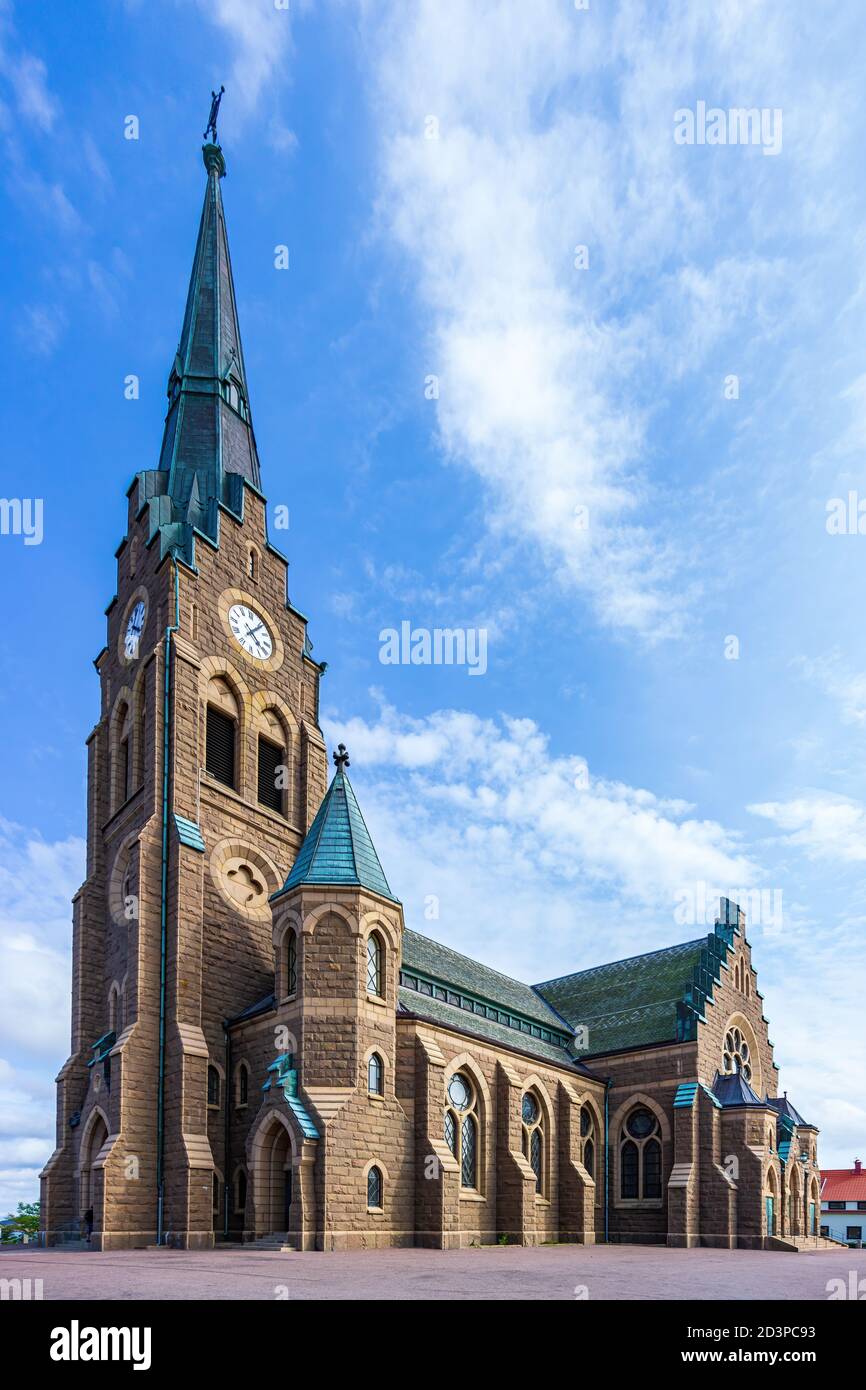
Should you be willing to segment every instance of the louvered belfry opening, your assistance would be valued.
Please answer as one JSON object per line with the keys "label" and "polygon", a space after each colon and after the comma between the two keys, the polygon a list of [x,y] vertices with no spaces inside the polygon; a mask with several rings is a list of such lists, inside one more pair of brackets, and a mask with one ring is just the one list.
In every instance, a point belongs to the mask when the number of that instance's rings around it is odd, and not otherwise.
{"label": "louvered belfry opening", "polygon": [[212,706],[208,706],[207,713],[206,748],[206,770],[224,785],[235,788],[235,721]]}
{"label": "louvered belfry opening", "polygon": [[258,802],[279,814],[283,814],[283,788],[278,783],[280,769],[285,766],[284,750],[260,735],[258,742]]}

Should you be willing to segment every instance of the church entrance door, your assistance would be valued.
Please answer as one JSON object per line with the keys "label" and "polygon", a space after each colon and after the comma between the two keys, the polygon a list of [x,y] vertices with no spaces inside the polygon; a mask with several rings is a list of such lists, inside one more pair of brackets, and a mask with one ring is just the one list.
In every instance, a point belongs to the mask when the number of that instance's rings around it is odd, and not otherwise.
{"label": "church entrance door", "polygon": [[766,1203],[767,1235],[775,1235],[775,1225],[774,1198],[771,1196],[766,1196]]}

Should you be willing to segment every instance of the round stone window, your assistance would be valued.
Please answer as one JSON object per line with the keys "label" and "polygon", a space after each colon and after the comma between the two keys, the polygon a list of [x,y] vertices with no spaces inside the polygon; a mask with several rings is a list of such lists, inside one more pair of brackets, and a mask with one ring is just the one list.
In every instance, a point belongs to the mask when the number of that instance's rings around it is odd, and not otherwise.
{"label": "round stone window", "polygon": [[463,1111],[469,1109],[472,1101],[472,1092],[469,1084],[465,1077],[458,1073],[450,1079],[448,1086],[448,1098],[457,1111]]}
{"label": "round stone window", "polygon": [[729,1074],[741,1073],[747,1082],[751,1082],[752,1072],[750,1050],[747,1042],[740,1029],[735,1027],[726,1032],[724,1047],[724,1071]]}

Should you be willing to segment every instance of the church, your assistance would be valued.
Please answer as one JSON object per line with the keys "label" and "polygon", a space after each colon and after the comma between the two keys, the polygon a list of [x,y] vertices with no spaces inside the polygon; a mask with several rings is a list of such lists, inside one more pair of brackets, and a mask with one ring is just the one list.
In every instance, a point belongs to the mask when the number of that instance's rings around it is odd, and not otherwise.
{"label": "church", "polygon": [[696,939],[528,986],[408,928],[364,820],[342,744],[329,760],[318,720],[322,664],[314,658],[305,616],[288,598],[287,559],[269,539],[221,191],[226,166],[214,124],[203,150],[206,184],[180,341],[170,371],[159,462],[132,478],[104,647],[94,659],[102,696],[88,746],[86,878],[73,902],[72,1050],[57,1079],[57,1145],[41,1176],[44,1238],[49,1245],[88,1238],[96,1251],[159,1244],[198,1250],[226,1241],[301,1251],[416,1246],[445,1249],[485,1243],[629,1242],[795,1250],[821,1241],[817,1132],[780,1090],[743,912],[724,898],[714,928]]}

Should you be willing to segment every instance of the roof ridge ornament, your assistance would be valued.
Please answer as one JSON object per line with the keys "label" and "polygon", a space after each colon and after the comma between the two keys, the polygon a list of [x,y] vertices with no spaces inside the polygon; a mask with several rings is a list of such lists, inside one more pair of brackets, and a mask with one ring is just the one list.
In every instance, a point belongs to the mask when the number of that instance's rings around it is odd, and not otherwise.
{"label": "roof ridge ornament", "polygon": [[347,749],[343,743],[339,743],[336,750],[332,755],[338,774],[350,765],[350,761]]}

